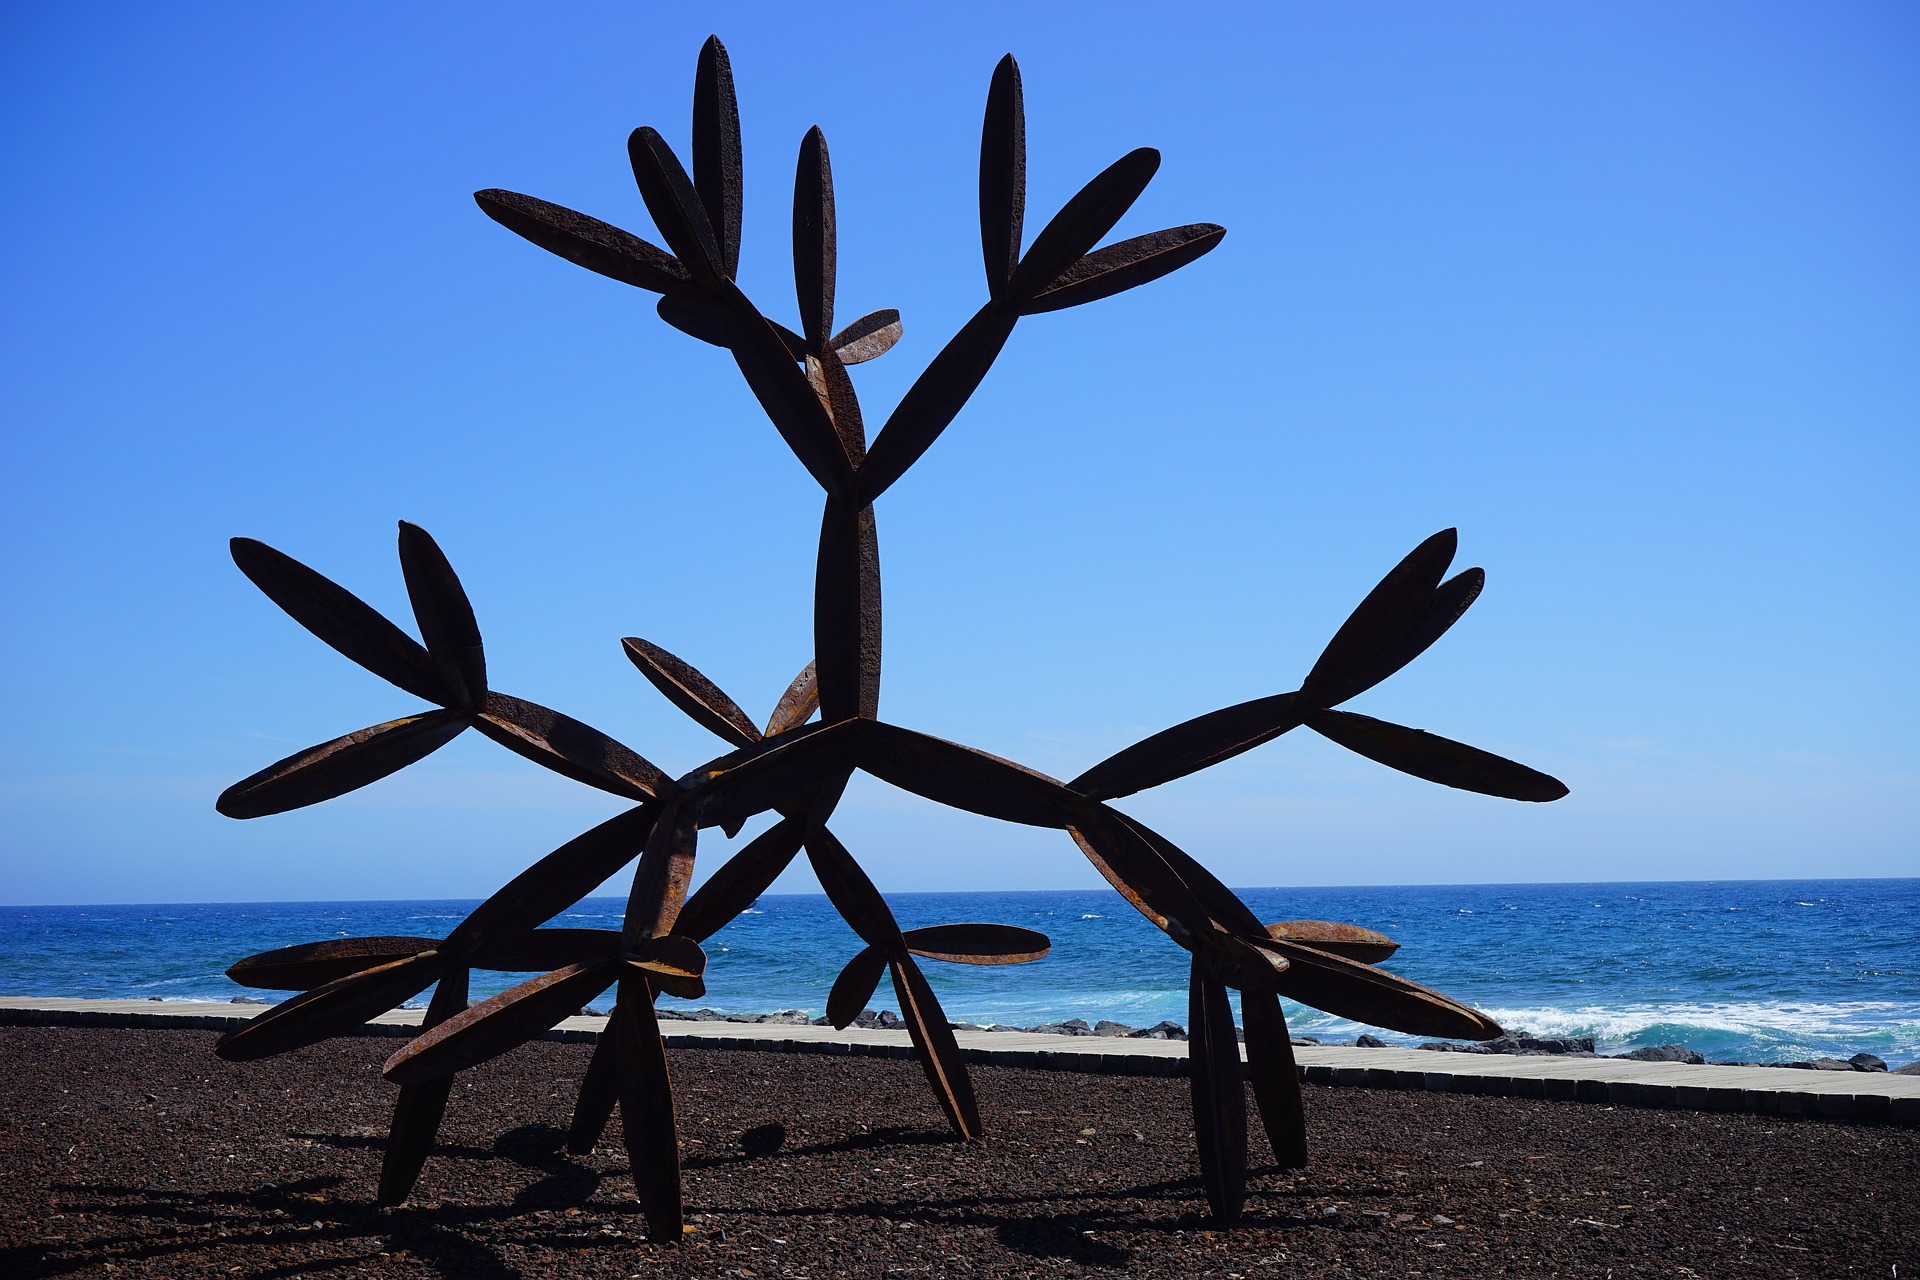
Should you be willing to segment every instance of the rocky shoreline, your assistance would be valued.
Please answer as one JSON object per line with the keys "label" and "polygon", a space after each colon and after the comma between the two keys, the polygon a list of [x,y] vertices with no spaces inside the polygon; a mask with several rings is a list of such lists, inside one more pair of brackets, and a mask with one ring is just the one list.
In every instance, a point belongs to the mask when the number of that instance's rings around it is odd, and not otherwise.
{"label": "rocky shoreline", "polygon": [[[1681,1045],[1649,1046],[1617,1054],[1598,1054],[1594,1037],[1538,1037],[1519,1031],[1488,1042],[1427,1041],[1411,1047],[1429,1051],[1492,1055],[1547,1055],[1709,1065],[1704,1055]],[[955,1030],[1185,1041],[1188,1033],[1182,1025],[1164,1020],[1150,1028],[1138,1028],[1108,1019],[1092,1023],[1076,1018],[1058,1022],[1022,1026],[951,1023]],[[1759,1066],[1830,1071],[1888,1072],[1920,1076],[1920,1059],[1894,1069],[1878,1056],[1863,1052],[1846,1059],[1828,1057],[1775,1063],[1715,1060],[1710,1066]],[[804,1011],[790,1010],[767,1014],[728,1014],[706,1008],[690,1012],[662,1009],[658,1016],[668,1020],[720,1021],[745,1024],[832,1025],[825,1017],[809,1017]],[[851,1024],[861,1028],[904,1029],[905,1024],[894,1011],[865,1009]],[[1344,1044],[1362,1048],[1389,1047],[1388,1042],[1364,1034],[1351,1041],[1326,1041],[1316,1037],[1293,1037],[1294,1045]],[[589,1008],[582,1013],[600,1017],[600,1011]]]}
{"label": "rocky shoreline", "polygon": [[[1896,1068],[1872,1053],[1860,1052],[1846,1058],[1826,1057],[1770,1063],[1736,1060],[1712,1060],[1683,1045],[1648,1046],[1617,1054],[1599,1054],[1594,1036],[1540,1037],[1518,1031],[1487,1042],[1430,1041],[1411,1046],[1419,1050],[1487,1055],[1543,1055],[1689,1064],[1920,1075],[1920,1058]],[[955,1030],[1186,1041],[1186,1028],[1167,1019],[1147,1029],[1105,1019],[1092,1023],[1075,1018],[1030,1026],[960,1023],[950,1024]],[[705,1008],[692,1011],[661,1009],[656,1012],[662,1020],[717,1021],[742,1024],[831,1026],[825,1017],[811,1017],[800,1009],[760,1014],[733,1014]],[[865,1029],[905,1029],[905,1024],[893,1010],[864,1009],[851,1025]],[[1338,1044],[1364,1048],[1391,1047],[1388,1042],[1365,1033],[1350,1041],[1328,1041],[1315,1037],[1293,1037],[1294,1045]],[[233,1003],[259,1004],[268,1002],[251,997],[234,997]],[[602,1010],[588,1008],[580,1011],[585,1016],[605,1016]]]}

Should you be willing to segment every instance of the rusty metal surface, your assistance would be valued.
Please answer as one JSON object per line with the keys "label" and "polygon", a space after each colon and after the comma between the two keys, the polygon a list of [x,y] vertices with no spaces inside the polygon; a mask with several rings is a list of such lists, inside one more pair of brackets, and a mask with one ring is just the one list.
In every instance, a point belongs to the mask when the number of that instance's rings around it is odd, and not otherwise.
{"label": "rusty metal surface", "polygon": [[327,940],[275,949],[241,959],[227,969],[226,976],[241,985],[264,989],[305,990],[384,964],[440,947],[439,939],[408,936],[378,936]]}
{"label": "rusty metal surface", "polygon": [[1296,920],[1266,925],[1267,934],[1274,939],[1299,942],[1317,949],[1370,964],[1385,960],[1398,950],[1399,944],[1379,932],[1360,926],[1313,920]]}
{"label": "rusty metal surface", "polygon": [[568,1153],[578,1156],[591,1154],[618,1102],[619,1087],[617,1038],[613,1035],[603,1035],[596,1044],[586,1072],[581,1080],[566,1139]]}
{"label": "rusty metal surface", "polygon": [[[454,1080],[449,1077],[402,1086],[395,1104],[389,1139],[383,1157],[375,1202],[389,1206],[403,1203],[408,1197],[434,1144]],[[469,970],[455,967],[441,976],[422,1022],[427,1029],[445,1022],[467,1008],[469,990]]]}
{"label": "rusty metal surface", "polygon": [[1227,1223],[1237,1219],[1245,1203],[1247,1164],[1245,1092],[1243,1070],[1227,987],[1207,974],[1196,955],[1190,967],[1189,996],[1189,1079],[1197,1146],[1203,1182],[1216,1216]]}
{"label": "rusty metal surface", "polygon": [[750,745],[761,738],[760,732],[743,710],[716,685],[695,668],[658,646],[638,637],[627,637],[621,642],[628,657],[649,681],[690,718],[736,746]]}
{"label": "rusty metal surface", "polygon": [[1044,933],[1014,926],[970,922],[922,927],[907,931],[902,935],[909,951],[918,957],[975,965],[993,965],[1025,963],[1044,959],[1050,950],[1050,941]]}
{"label": "rusty metal surface", "polygon": [[768,737],[777,736],[803,724],[818,710],[819,700],[816,662],[810,660],[789,685],[769,717],[764,733]]}
{"label": "rusty metal surface", "polygon": [[[730,750],[676,777],[585,722],[494,689],[473,605],[442,548],[418,525],[400,525],[398,554],[419,640],[317,571],[254,539],[232,540],[235,565],[292,618],[342,655],[433,707],[302,751],[228,788],[216,807],[236,819],[286,812],[366,786],[423,757],[469,727],[541,767],[633,802],[631,807],[537,859],[442,938],[335,939],[275,949],[235,963],[236,982],[300,992],[221,1040],[217,1052],[240,1061],[288,1051],[346,1031],[434,986],[425,1027],[385,1067],[400,1090],[377,1193],[382,1204],[404,1201],[429,1154],[457,1072],[515,1047],[617,984],[615,1014],[580,1083],[567,1148],[589,1152],[616,1109],[650,1236],[677,1242],[685,1225],[672,1084],[653,1001],[703,992],[707,938],[753,904],[803,849],[824,891],[863,943],[825,996],[828,1017],[844,1026],[889,975],[919,1062],[955,1135],[977,1138],[983,1121],[949,1024],[917,958],[986,966],[1043,961],[1051,945],[1042,933],[986,922],[901,930],[883,894],[828,824],[856,769],[955,809],[1066,832],[1113,887],[1188,953],[1194,1126],[1201,1177],[1214,1215],[1232,1221],[1247,1195],[1245,1094],[1230,992],[1240,992],[1250,1082],[1270,1144],[1283,1168],[1310,1158],[1281,995],[1358,1020],[1418,1034],[1489,1039],[1500,1030],[1487,1016],[1372,964],[1396,951],[1392,940],[1361,926],[1302,920],[1267,926],[1195,857],[1108,801],[1184,777],[1303,726],[1362,756],[1426,781],[1512,799],[1544,801],[1566,794],[1558,780],[1480,749],[1338,708],[1416,659],[1462,616],[1485,585],[1477,567],[1446,578],[1458,541],[1450,528],[1426,540],[1384,576],[1339,627],[1298,688],[1195,716],[1112,754],[1068,783],[975,749],[882,721],[879,539],[874,506],[958,419],[1022,317],[1066,310],[1148,284],[1214,250],[1225,230],[1199,221],[1101,244],[1155,176],[1160,154],[1138,148],[1093,177],[1025,245],[1026,127],[1020,70],[1010,55],[992,73],[979,150],[979,217],[987,299],[911,382],[871,442],[850,368],[888,353],[904,330],[897,310],[873,310],[834,332],[839,250],[833,180],[825,137],[815,128],[800,141],[790,222],[798,332],[765,314],[738,283],[744,185],[738,101],[726,48],[711,38],[697,55],[689,169],[658,130],[642,126],[628,138],[628,163],[663,248],[625,229],[528,195],[492,188],[474,196],[485,215],[563,260],[659,296],[656,312],[673,329],[727,351],[780,437],[824,492],[811,627],[816,651],[759,731],[744,709],[690,663],[637,637],[624,641],[626,655],[677,708],[724,740]],[[542,928],[631,862],[634,871],[621,930]],[[774,822],[692,889],[702,827],[733,835],[767,814]],[[467,1008],[467,976],[474,967],[540,975]]]}
{"label": "rusty metal surface", "polygon": [[1276,1164],[1283,1169],[1304,1168],[1309,1162],[1305,1123],[1300,1092],[1300,1077],[1283,1011],[1276,993],[1241,993],[1241,1009],[1247,1055],[1246,1072]]}

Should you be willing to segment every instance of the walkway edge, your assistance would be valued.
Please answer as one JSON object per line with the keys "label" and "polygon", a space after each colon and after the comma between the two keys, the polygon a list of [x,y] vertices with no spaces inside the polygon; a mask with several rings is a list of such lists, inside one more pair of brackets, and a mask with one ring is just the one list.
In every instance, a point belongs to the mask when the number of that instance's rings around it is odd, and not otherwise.
{"label": "walkway edge", "polygon": [[[1625,1106],[1750,1113],[1920,1127],[1920,1076],[1693,1065],[1547,1056],[1460,1055],[1391,1048],[1296,1046],[1303,1080],[1329,1086],[1477,1094]],[[955,1033],[965,1058],[971,1063],[1069,1072],[1176,1077],[1188,1073],[1184,1042],[965,1031]],[[667,1047],[909,1059],[913,1051],[905,1031],[824,1028],[797,1024],[670,1021],[663,1025]],[[0,997],[0,1027],[102,1027],[231,1030],[257,1014],[259,1007],[179,1002],[139,1009],[139,1001]],[[360,1027],[361,1035],[409,1038],[417,1033],[420,1011],[399,1010]],[[540,1037],[556,1041],[596,1043],[607,1019],[575,1016]]]}

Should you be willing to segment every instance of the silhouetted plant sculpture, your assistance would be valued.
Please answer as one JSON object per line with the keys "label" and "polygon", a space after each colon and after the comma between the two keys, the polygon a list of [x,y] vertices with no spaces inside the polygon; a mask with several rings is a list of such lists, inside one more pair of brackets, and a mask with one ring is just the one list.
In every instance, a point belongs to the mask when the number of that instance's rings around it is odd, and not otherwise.
{"label": "silhouetted plant sculpture", "polygon": [[[281,761],[222,794],[219,811],[242,819],[303,807],[369,784],[429,754],[469,727],[544,767],[632,802],[632,807],[539,859],[445,936],[336,939],[252,956],[229,971],[238,982],[302,992],[222,1039],[224,1057],[261,1058],[337,1035],[435,986],[422,1033],[389,1059],[385,1075],[402,1086],[382,1169],[380,1201],[404,1201],[430,1151],[454,1074],[529,1040],[615,985],[617,1002],[579,1090],[568,1146],[589,1151],[618,1104],[639,1199],[654,1239],[678,1240],[683,1218],[673,1097],[654,999],[703,994],[704,940],[754,901],[802,849],[831,901],[866,945],[835,981],[826,1008],[836,1027],[850,1023],[887,973],[928,1081],[956,1135],[978,1137],[982,1121],[951,1028],[914,957],[993,965],[1042,958],[1047,938],[1005,925],[961,924],[905,931],[827,822],[855,769],[940,803],[1011,822],[1063,829],[1127,901],[1190,953],[1191,1083],[1199,1161],[1213,1213],[1231,1221],[1243,1204],[1247,1154],[1244,1083],[1250,1080],[1275,1157],[1289,1168],[1308,1158],[1298,1087],[1280,996],[1407,1033],[1486,1039],[1500,1032],[1482,1013],[1372,965],[1396,945],[1368,929],[1303,920],[1268,926],[1190,855],[1108,802],[1202,769],[1303,725],[1379,763],[1444,785],[1520,800],[1556,800],[1566,789],[1549,776],[1441,737],[1336,709],[1415,659],[1459,618],[1483,586],[1479,568],[1446,577],[1456,544],[1451,529],[1422,542],[1363,599],[1296,690],[1208,713],[1142,740],[1064,784],[1008,761],[880,720],[880,577],[873,505],[953,421],[1022,317],[1084,304],[1157,279],[1213,249],[1225,231],[1198,223],[1095,247],[1143,191],[1159,163],[1155,150],[1133,150],[1085,185],[1022,251],[1026,146],[1019,70],[1009,56],[992,75],[980,157],[980,223],[989,297],[908,390],[869,447],[848,366],[885,354],[902,332],[896,311],[874,311],[835,332],[835,210],[826,141],[816,128],[801,143],[792,208],[798,331],[768,319],[734,282],[741,227],[741,149],[730,67],[722,45],[710,39],[698,59],[691,176],[655,130],[637,129],[628,146],[641,197],[671,252],[572,210],[499,189],[476,195],[487,215],[539,246],[608,277],[659,294],[658,314],[678,330],[727,350],[791,450],[825,492],[815,589],[814,656],[761,727],[694,667],[640,638],[623,641],[630,660],[677,706],[732,749],[678,779],[585,723],[491,689],[478,626],[460,581],[425,530],[401,524],[399,553],[421,643],[330,580],[255,540],[234,540],[239,568],[298,622],[362,667],[440,708],[361,730]],[[540,928],[637,856],[622,930]],[[699,829],[717,825],[730,835],[763,812],[778,819],[688,896]],[[473,968],[542,974],[469,1008],[468,977]],[[1229,989],[1240,991],[1247,1063],[1237,1048]]]}

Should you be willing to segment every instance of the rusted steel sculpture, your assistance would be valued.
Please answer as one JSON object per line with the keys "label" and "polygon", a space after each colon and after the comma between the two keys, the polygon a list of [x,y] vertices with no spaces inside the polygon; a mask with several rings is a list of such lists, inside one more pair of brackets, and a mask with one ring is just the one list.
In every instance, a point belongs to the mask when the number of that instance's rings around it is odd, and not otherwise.
{"label": "rusted steel sculpture", "polygon": [[[522,1044],[614,986],[615,1009],[579,1089],[568,1146],[589,1151],[618,1105],[638,1196],[654,1239],[678,1240],[683,1221],[673,1097],[654,999],[703,993],[704,940],[751,904],[802,850],[831,901],[865,944],[835,981],[825,1007],[836,1027],[851,1021],[887,974],[933,1093],[958,1137],[977,1138],[982,1122],[953,1033],[915,957],[983,965],[1040,959],[1048,939],[1007,925],[959,924],[903,932],[872,882],[827,824],[855,769],[973,814],[1063,830],[1124,897],[1190,954],[1191,1086],[1200,1169],[1213,1213],[1231,1221],[1243,1205],[1247,1162],[1246,1083],[1281,1166],[1303,1165],[1307,1147],[1282,995],[1363,1022],[1436,1037],[1492,1038],[1500,1029],[1478,1011],[1372,965],[1396,945],[1366,928],[1306,921],[1267,925],[1195,859],[1109,802],[1196,771],[1303,726],[1384,765],[1445,785],[1524,801],[1556,800],[1566,789],[1551,777],[1454,741],[1337,709],[1418,657],[1460,617],[1482,589],[1480,569],[1446,576],[1456,545],[1451,529],[1422,542],[1363,599],[1295,690],[1205,714],[1135,743],[1065,784],[1017,764],[880,720],[881,610],[875,503],[953,422],[1021,318],[1080,305],[1150,282],[1208,253],[1225,231],[1194,223],[1095,248],[1142,192],[1159,164],[1153,149],[1133,150],[1087,183],[1024,249],[1025,146],[1020,74],[1009,56],[992,75],[980,153],[980,225],[989,298],[915,381],[870,444],[848,367],[886,353],[902,332],[897,311],[876,310],[835,331],[835,211],[827,146],[817,127],[800,144],[791,219],[799,329],[768,319],[736,284],[743,193],[738,118],[728,58],[717,38],[702,48],[695,83],[691,176],[657,131],[641,127],[628,142],[634,177],[666,250],[606,223],[529,196],[489,189],[475,197],[486,214],[535,244],[597,273],[660,295],[656,310],[673,328],[727,350],[781,436],[825,493],[815,589],[814,656],[761,727],[694,667],[641,638],[623,641],[628,658],[673,704],[728,743],[730,751],[677,778],[583,722],[492,689],[475,613],[448,561],[423,529],[400,525],[399,554],[420,642],[322,575],[257,541],[235,539],[235,562],[283,610],[346,657],[436,708],[355,732],[276,763],[223,793],[218,810],[245,819],[311,805],[381,779],[472,728],[539,765],[632,802],[631,808],[550,852],[488,899],[446,936],[329,940],[248,957],[229,972],[244,984],[302,992],[221,1040],[222,1056],[249,1060],[321,1041],[433,988],[423,1032],[388,1060],[385,1075],[401,1086],[378,1190],[383,1204],[404,1201],[430,1151],[455,1073]],[[539,928],[637,857],[622,930]],[[757,814],[778,819],[688,896],[699,830],[717,825],[731,837]],[[469,1008],[467,979],[474,968],[542,975]],[[1229,990],[1240,992],[1247,1061],[1239,1053]]]}

